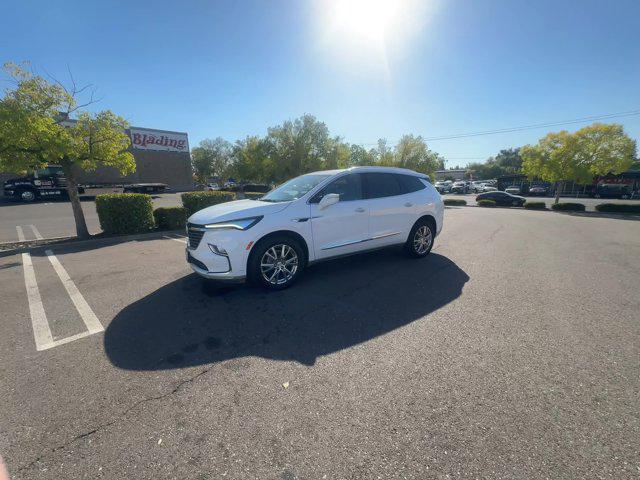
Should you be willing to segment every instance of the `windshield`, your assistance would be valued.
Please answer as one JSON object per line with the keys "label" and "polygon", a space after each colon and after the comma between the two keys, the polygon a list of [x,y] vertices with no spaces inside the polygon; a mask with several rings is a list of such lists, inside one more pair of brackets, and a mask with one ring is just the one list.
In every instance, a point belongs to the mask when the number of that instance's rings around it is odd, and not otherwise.
{"label": "windshield", "polygon": [[308,174],[297,177],[286,182],[268,193],[259,200],[270,202],[283,202],[296,200],[303,196],[324,180],[331,176],[327,174]]}

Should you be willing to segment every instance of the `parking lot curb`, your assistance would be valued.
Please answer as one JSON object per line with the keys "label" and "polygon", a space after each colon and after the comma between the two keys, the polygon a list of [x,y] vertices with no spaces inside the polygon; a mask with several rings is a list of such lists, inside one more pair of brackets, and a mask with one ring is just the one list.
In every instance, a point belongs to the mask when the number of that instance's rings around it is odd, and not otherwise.
{"label": "parking lot curb", "polygon": [[[23,242],[13,242],[0,244],[0,257],[4,257],[41,249],[55,247],[66,247],[71,246],[75,247],[92,246],[98,246],[121,243],[136,240],[150,240],[165,237],[163,236],[174,234],[182,234],[185,232],[181,229],[179,230],[171,230],[155,231],[147,233],[124,235],[102,236],[98,236],[82,240],[77,239],[77,237],[55,237]],[[11,245],[19,245],[12,248]]]}

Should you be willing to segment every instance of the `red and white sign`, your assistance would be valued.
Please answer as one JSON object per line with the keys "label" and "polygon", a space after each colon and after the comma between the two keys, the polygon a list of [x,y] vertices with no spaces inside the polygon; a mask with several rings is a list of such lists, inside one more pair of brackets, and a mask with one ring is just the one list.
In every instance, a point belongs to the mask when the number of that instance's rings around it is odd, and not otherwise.
{"label": "red and white sign", "polygon": [[161,131],[146,130],[131,128],[130,133],[132,148],[142,150],[170,151],[179,152],[188,152],[189,150],[187,134],[177,133],[169,133]]}

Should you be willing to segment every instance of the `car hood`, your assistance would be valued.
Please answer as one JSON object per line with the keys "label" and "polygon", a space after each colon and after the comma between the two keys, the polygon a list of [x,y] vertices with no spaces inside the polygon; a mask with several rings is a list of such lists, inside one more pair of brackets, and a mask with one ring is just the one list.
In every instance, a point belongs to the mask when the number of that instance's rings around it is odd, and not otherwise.
{"label": "car hood", "polygon": [[203,224],[212,223],[251,217],[267,215],[279,212],[283,210],[289,206],[291,202],[281,202],[275,203],[269,202],[265,202],[258,200],[244,199],[223,203],[208,207],[193,214],[188,220],[188,222],[201,225]]}

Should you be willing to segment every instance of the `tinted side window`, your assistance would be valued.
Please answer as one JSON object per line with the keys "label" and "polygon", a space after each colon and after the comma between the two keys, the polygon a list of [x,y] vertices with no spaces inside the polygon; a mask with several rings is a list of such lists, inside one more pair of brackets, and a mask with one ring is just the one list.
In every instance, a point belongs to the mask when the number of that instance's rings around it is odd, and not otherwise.
{"label": "tinted side window", "polygon": [[364,179],[365,178],[367,198],[379,198],[393,196],[402,194],[400,184],[396,178],[396,175],[388,173],[363,173]]}
{"label": "tinted side window", "polygon": [[417,177],[409,175],[396,174],[396,177],[400,184],[402,189],[402,193],[410,193],[424,189],[425,187],[424,183]]}
{"label": "tinted side window", "polygon": [[359,174],[350,174],[341,177],[335,180],[325,187],[311,199],[311,203],[317,203],[327,194],[335,193],[340,195],[340,201],[346,201],[359,200],[363,198],[362,189],[362,182]]}

